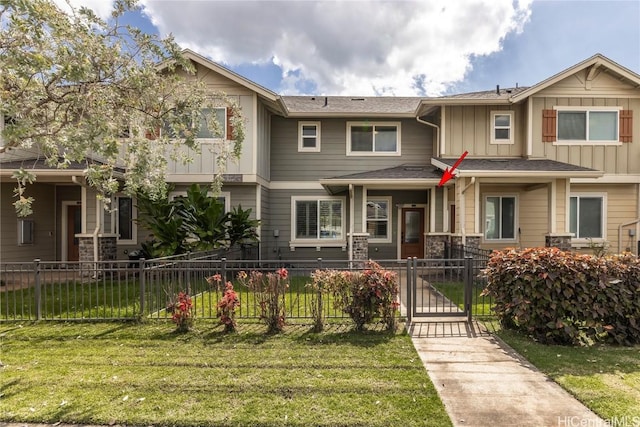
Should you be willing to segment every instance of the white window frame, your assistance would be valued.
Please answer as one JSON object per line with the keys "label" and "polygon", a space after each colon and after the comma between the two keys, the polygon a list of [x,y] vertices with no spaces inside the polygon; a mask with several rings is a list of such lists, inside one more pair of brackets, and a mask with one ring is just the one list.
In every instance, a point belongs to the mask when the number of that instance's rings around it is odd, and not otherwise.
{"label": "white window frame", "polygon": [[[224,197],[225,213],[230,212],[231,210],[231,192],[220,192],[216,197]],[[177,197],[187,197],[187,190],[180,190],[178,191],[172,191],[168,193],[168,198],[170,202]],[[213,192],[208,190],[207,196],[214,197]]]}
{"label": "white window frame", "polygon": [[[490,128],[491,130],[490,143],[498,145],[505,145],[514,144],[514,111],[508,110],[497,110],[495,111],[491,111],[491,124]],[[495,120],[496,116],[509,116],[509,126],[496,126]],[[498,129],[509,129],[509,139],[496,139],[495,132]]]}
{"label": "white window frame", "polygon": [[[357,121],[348,121],[346,125],[347,126],[346,133],[346,156],[401,156],[401,122],[397,121],[390,122],[380,121],[373,122]],[[357,151],[352,151],[351,146],[351,128],[355,126],[370,126],[374,128],[374,135],[376,126],[396,126],[396,150],[392,152],[390,151],[373,151],[369,152]],[[375,141],[374,139],[372,148],[375,150]]]}
{"label": "white window frame", "polygon": [[387,222],[387,238],[369,238],[369,243],[392,243],[392,218],[393,214],[392,205],[392,196],[368,196],[365,202],[363,210],[363,224],[365,224],[365,230],[368,230],[368,225],[369,219],[367,215],[367,207],[369,202],[382,201],[387,202],[387,214],[388,216],[386,220],[379,220],[371,219],[372,221],[381,222]]}
{"label": "white window frame", "polygon": [[[490,243],[514,243],[518,241],[519,217],[519,205],[518,194],[510,193],[492,193],[492,194],[483,194],[483,203],[482,208],[483,212],[482,217],[483,221],[482,232],[482,236],[483,242]],[[499,197],[500,199],[507,198],[514,198],[514,229],[513,238],[499,238],[495,239],[491,238],[487,238],[487,213],[486,209],[487,203],[487,199],[493,197]]]}
{"label": "white window frame", "polygon": [[[33,219],[27,218],[19,218],[17,227],[18,241],[18,246],[31,246],[35,244],[35,223]],[[29,229],[30,240],[27,240],[25,235],[26,233],[24,232],[26,227],[30,228]]]}
{"label": "white window frame", "polygon": [[[289,243],[291,248],[300,247],[342,247],[342,248],[346,247],[346,237],[347,233],[346,224],[346,197],[339,197],[319,195],[317,196],[291,196],[291,239]],[[342,238],[338,239],[304,239],[297,238],[296,211],[296,201],[340,201],[342,206],[341,213]]]}
{"label": "white window frame", "polygon": [[[321,121],[299,121],[298,124],[298,152],[321,152]],[[303,126],[315,126],[316,132],[315,137],[316,141],[316,145],[313,147],[304,147],[304,141],[307,137],[303,135]]]}
{"label": "white window frame", "polygon": [[[620,112],[624,108],[620,106],[593,106],[587,107],[579,106],[554,106],[553,109],[556,110],[556,140],[552,144],[557,145],[622,145],[619,135],[620,133],[620,127],[619,123],[620,117]],[[591,112],[616,112],[616,138],[613,140],[589,140],[589,116]],[[564,111],[585,112],[586,116],[585,130],[586,138],[585,140],[561,140],[559,135],[560,115],[559,113]]]}
{"label": "white window frame", "polygon": [[[214,107],[210,110],[224,110],[223,121],[224,122],[220,124],[223,130],[223,134],[222,137],[206,138],[200,138],[196,136],[195,139],[201,143],[213,143],[221,141],[227,140],[228,133],[227,124],[227,113],[228,115],[227,107]],[[160,129],[161,135],[164,130],[164,127],[161,127]]]}
{"label": "white window frame", "polygon": [[[566,230],[570,232],[570,219],[571,214],[570,201],[572,197],[577,197],[578,199],[582,197],[589,198],[602,198],[601,210],[602,224],[601,223],[602,236],[598,238],[584,237],[579,237],[573,236],[571,242],[577,245],[587,245],[591,243],[604,243],[607,239],[607,192],[571,192],[567,201]],[[578,219],[578,230],[579,228],[579,216]]]}
{"label": "white window frame", "polygon": [[[133,245],[137,244],[137,207],[136,198],[123,194],[116,194],[112,202],[115,209],[111,217],[111,227],[112,231],[117,237],[117,245]],[[132,203],[132,231],[132,239],[121,239],[119,231],[119,215],[118,211],[120,198],[130,198]]]}

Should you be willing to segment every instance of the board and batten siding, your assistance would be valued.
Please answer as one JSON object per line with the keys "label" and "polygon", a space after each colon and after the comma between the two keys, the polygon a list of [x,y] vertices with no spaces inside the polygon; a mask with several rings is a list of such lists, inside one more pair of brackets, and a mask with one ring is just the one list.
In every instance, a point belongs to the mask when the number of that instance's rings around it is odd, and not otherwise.
{"label": "board and batten siding", "polygon": [[0,262],[32,261],[36,258],[46,261],[56,260],[55,238],[56,232],[55,202],[55,185],[36,183],[29,186],[28,195],[34,197],[33,208],[33,214],[24,218],[34,220],[34,244],[26,245],[18,245],[18,219],[13,203],[13,191],[15,184],[2,182],[0,186]]}
{"label": "board and batten siding", "polygon": [[[535,97],[533,101],[532,126],[533,135],[532,152],[533,157],[540,157],[603,171],[606,174],[640,174],[640,116],[640,99],[634,98],[588,98],[566,97]],[[635,117],[633,124],[633,141],[629,143],[621,143],[617,145],[607,145],[590,142],[582,144],[565,144],[554,142],[542,142],[543,110],[552,109],[557,106],[588,107],[606,106],[611,107],[620,107],[625,110],[632,110]]]}
{"label": "board and batten siding", "polygon": [[[511,157],[524,155],[526,151],[526,110],[523,104],[510,105],[512,106],[498,105],[460,106],[446,106],[444,128],[444,133],[446,137],[445,156],[455,156],[467,151],[471,157],[479,156]],[[513,111],[514,121],[512,129],[514,140],[514,144],[491,144],[491,137],[492,129],[491,114],[495,111]]]}
{"label": "board and batten siding", "polygon": [[[200,175],[209,175],[216,172],[216,157],[212,150],[217,143],[202,142],[200,153],[185,147],[179,147],[177,151],[181,154],[194,160],[185,164],[179,160],[173,160],[169,154],[167,157],[167,181],[171,182],[175,180],[174,176],[187,174]],[[225,173],[234,174],[253,174],[253,160],[254,152],[253,147],[254,141],[252,129],[255,118],[250,115],[253,110],[254,95],[229,95],[229,97],[238,99],[246,119],[245,126],[245,139],[242,144],[242,152],[239,162],[232,161],[228,163]]]}
{"label": "board and batten siding", "polygon": [[[312,181],[354,173],[386,168],[406,164],[429,164],[432,156],[432,129],[412,119],[345,119],[288,119],[273,115],[271,123],[272,134],[271,141],[271,181]],[[377,156],[346,156],[347,130],[347,121],[388,122],[401,122],[401,155]],[[321,125],[321,152],[298,152],[298,121],[319,121]]]}

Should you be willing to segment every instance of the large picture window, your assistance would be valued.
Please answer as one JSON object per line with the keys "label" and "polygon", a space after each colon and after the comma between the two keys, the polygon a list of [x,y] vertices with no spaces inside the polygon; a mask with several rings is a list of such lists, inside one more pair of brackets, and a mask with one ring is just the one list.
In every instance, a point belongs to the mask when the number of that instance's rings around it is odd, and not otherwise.
{"label": "large picture window", "polygon": [[619,120],[619,109],[609,110],[566,109],[564,108],[557,111],[557,137],[559,142],[583,141],[602,142],[615,142],[619,141],[619,132],[618,128]]}
{"label": "large picture window", "polygon": [[485,206],[484,215],[485,225],[484,236],[486,240],[515,240],[516,232],[516,196],[487,196],[485,199]]}
{"label": "large picture window", "polygon": [[390,198],[368,198],[366,206],[366,221],[367,231],[369,234],[369,240],[373,242],[391,242],[390,223],[391,216],[390,213],[390,209],[391,203]]}
{"label": "large picture window", "polygon": [[363,122],[347,122],[347,155],[400,155],[400,122],[379,122],[375,123]]}
{"label": "large picture window", "polygon": [[604,238],[604,196],[583,194],[584,195],[571,195],[570,201],[569,231],[573,234],[576,239],[600,239]]}
{"label": "large picture window", "polygon": [[322,243],[324,241],[344,241],[344,198],[324,198],[302,197],[292,197],[293,241],[314,241]]}

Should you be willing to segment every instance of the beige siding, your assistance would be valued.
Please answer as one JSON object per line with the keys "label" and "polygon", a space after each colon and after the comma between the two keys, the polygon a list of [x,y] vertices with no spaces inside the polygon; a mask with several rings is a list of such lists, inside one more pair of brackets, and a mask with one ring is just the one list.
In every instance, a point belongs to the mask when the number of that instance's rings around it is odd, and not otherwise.
{"label": "beige siding", "polygon": [[258,107],[257,128],[257,138],[256,142],[257,146],[257,175],[269,181],[271,175],[270,168],[270,156],[271,134],[271,114],[263,104],[259,102]]}
{"label": "beige siding", "polygon": [[[633,221],[638,218],[637,206],[638,204],[638,186],[634,184],[596,185],[585,185],[571,184],[571,193],[598,193],[606,194],[607,199],[606,210],[607,219],[606,230],[606,240],[610,246],[609,253],[616,253],[618,250],[618,245],[619,241],[618,237],[619,225]],[[638,238],[636,232],[636,237],[630,238],[628,232],[629,228],[637,231],[635,225],[624,228],[622,241],[620,242],[622,250],[629,248],[636,251]]]}
{"label": "beige siding", "polygon": [[25,218],[34,220],[34,245],[18,245],[18,218],[13,205],[14,200],[13,195],[14,183],[2,182],[0,186],[0,262],[31,261],[37,258],[48,261],[56,260],[55,245],[56,228],[55,205],[55,186],[51,184],[41,184],[35,183],[27,188],[28,195],[34,197],[33,209],[35,213]]}
{"label": "beige siding", "polygon": [[[640,164],[637,160],[640,156],[640,99],[626,98],[574,98],[566,97],[537,97],[533,98],[532,129],[533,138],[532,143],[533,157],[541,157],[599,170],[607,174],[640,174]],[[564,145],[560,143],[542,142],[542,110],[551,109],[556,106],[619,106],[626,110],[634,110],[633,131],[633,142],[616,145],[600,145],[593,143],[586,143],[582,145]]]}
{"label": "beige siding", "polygon": [[[444,129],[446,137],[446,156],[456,156],[468,150],[470,156],[491,156],[506,157],[521,156],[526,153],[526,111],[523,104],[508,106],[446,106]],[[490,114],[495,111],[514,111],[514,117],[513,129],[514,135],[514,144],[491,144],[492,127]]]}
{"label": "beige siding", "polygon": [[[217,148],[217,143],[210,143],[202,142],[200,153],[185,147],[179,147],[178,150],[181,156],[185,156],[193,159],[193,161],[185,164],[183,162],[172,160],[170,155],[167,156],[168,163],[167,168],[167,181],[170,182],[176,180],[176,175],[188,174],[201,175],[210,175],[216,172],[216,157],[214,152]],[[255,118],[252,117],[253,109],[254,95],[245,95],[241,96],[229,95],[234,96],[238,99],[245,118],[245,139],[242,145],[242,153],[239,162],[228,162],[226,168],[226,173],[233,174],[254,174],[254,169],[253,163],[254,155],[254,138],[253,129]],[[195,178],[196,182],[201,182],[206,177]]]}

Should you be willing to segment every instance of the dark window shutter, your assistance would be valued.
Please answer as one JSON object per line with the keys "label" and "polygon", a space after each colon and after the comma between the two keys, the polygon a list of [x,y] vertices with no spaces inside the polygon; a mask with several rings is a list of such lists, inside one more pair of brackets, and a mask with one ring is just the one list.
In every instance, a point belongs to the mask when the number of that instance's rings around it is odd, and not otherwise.
{"label": "dark window shutter", "polygon": [[145,138],[151,140],[155,140],[160,134],[160,128],[158,127],[154,129],[150,129],[146,130],[145,134]]}
{"label": "dark window shutter", "polygon": [[226,121],[227,119],[226,128],[226,140],[230,140],[234,139],[233,135],[234,133],[234,129],[231,120],[233,116],[233,112],[231,108],[227,106],[226,111]]}
{"label": "dark window shutter", "polygon": [[551,109],[543,110],[542,135],[543,142],[553,142],[557,140],[556,131],[556,126],[557,114],[556,110]]}
{"label": "dark window shutter", "polygon": [[632,110],[622,110],[619,114],[619,136],[620,142],[628,143],[632,142]]}

